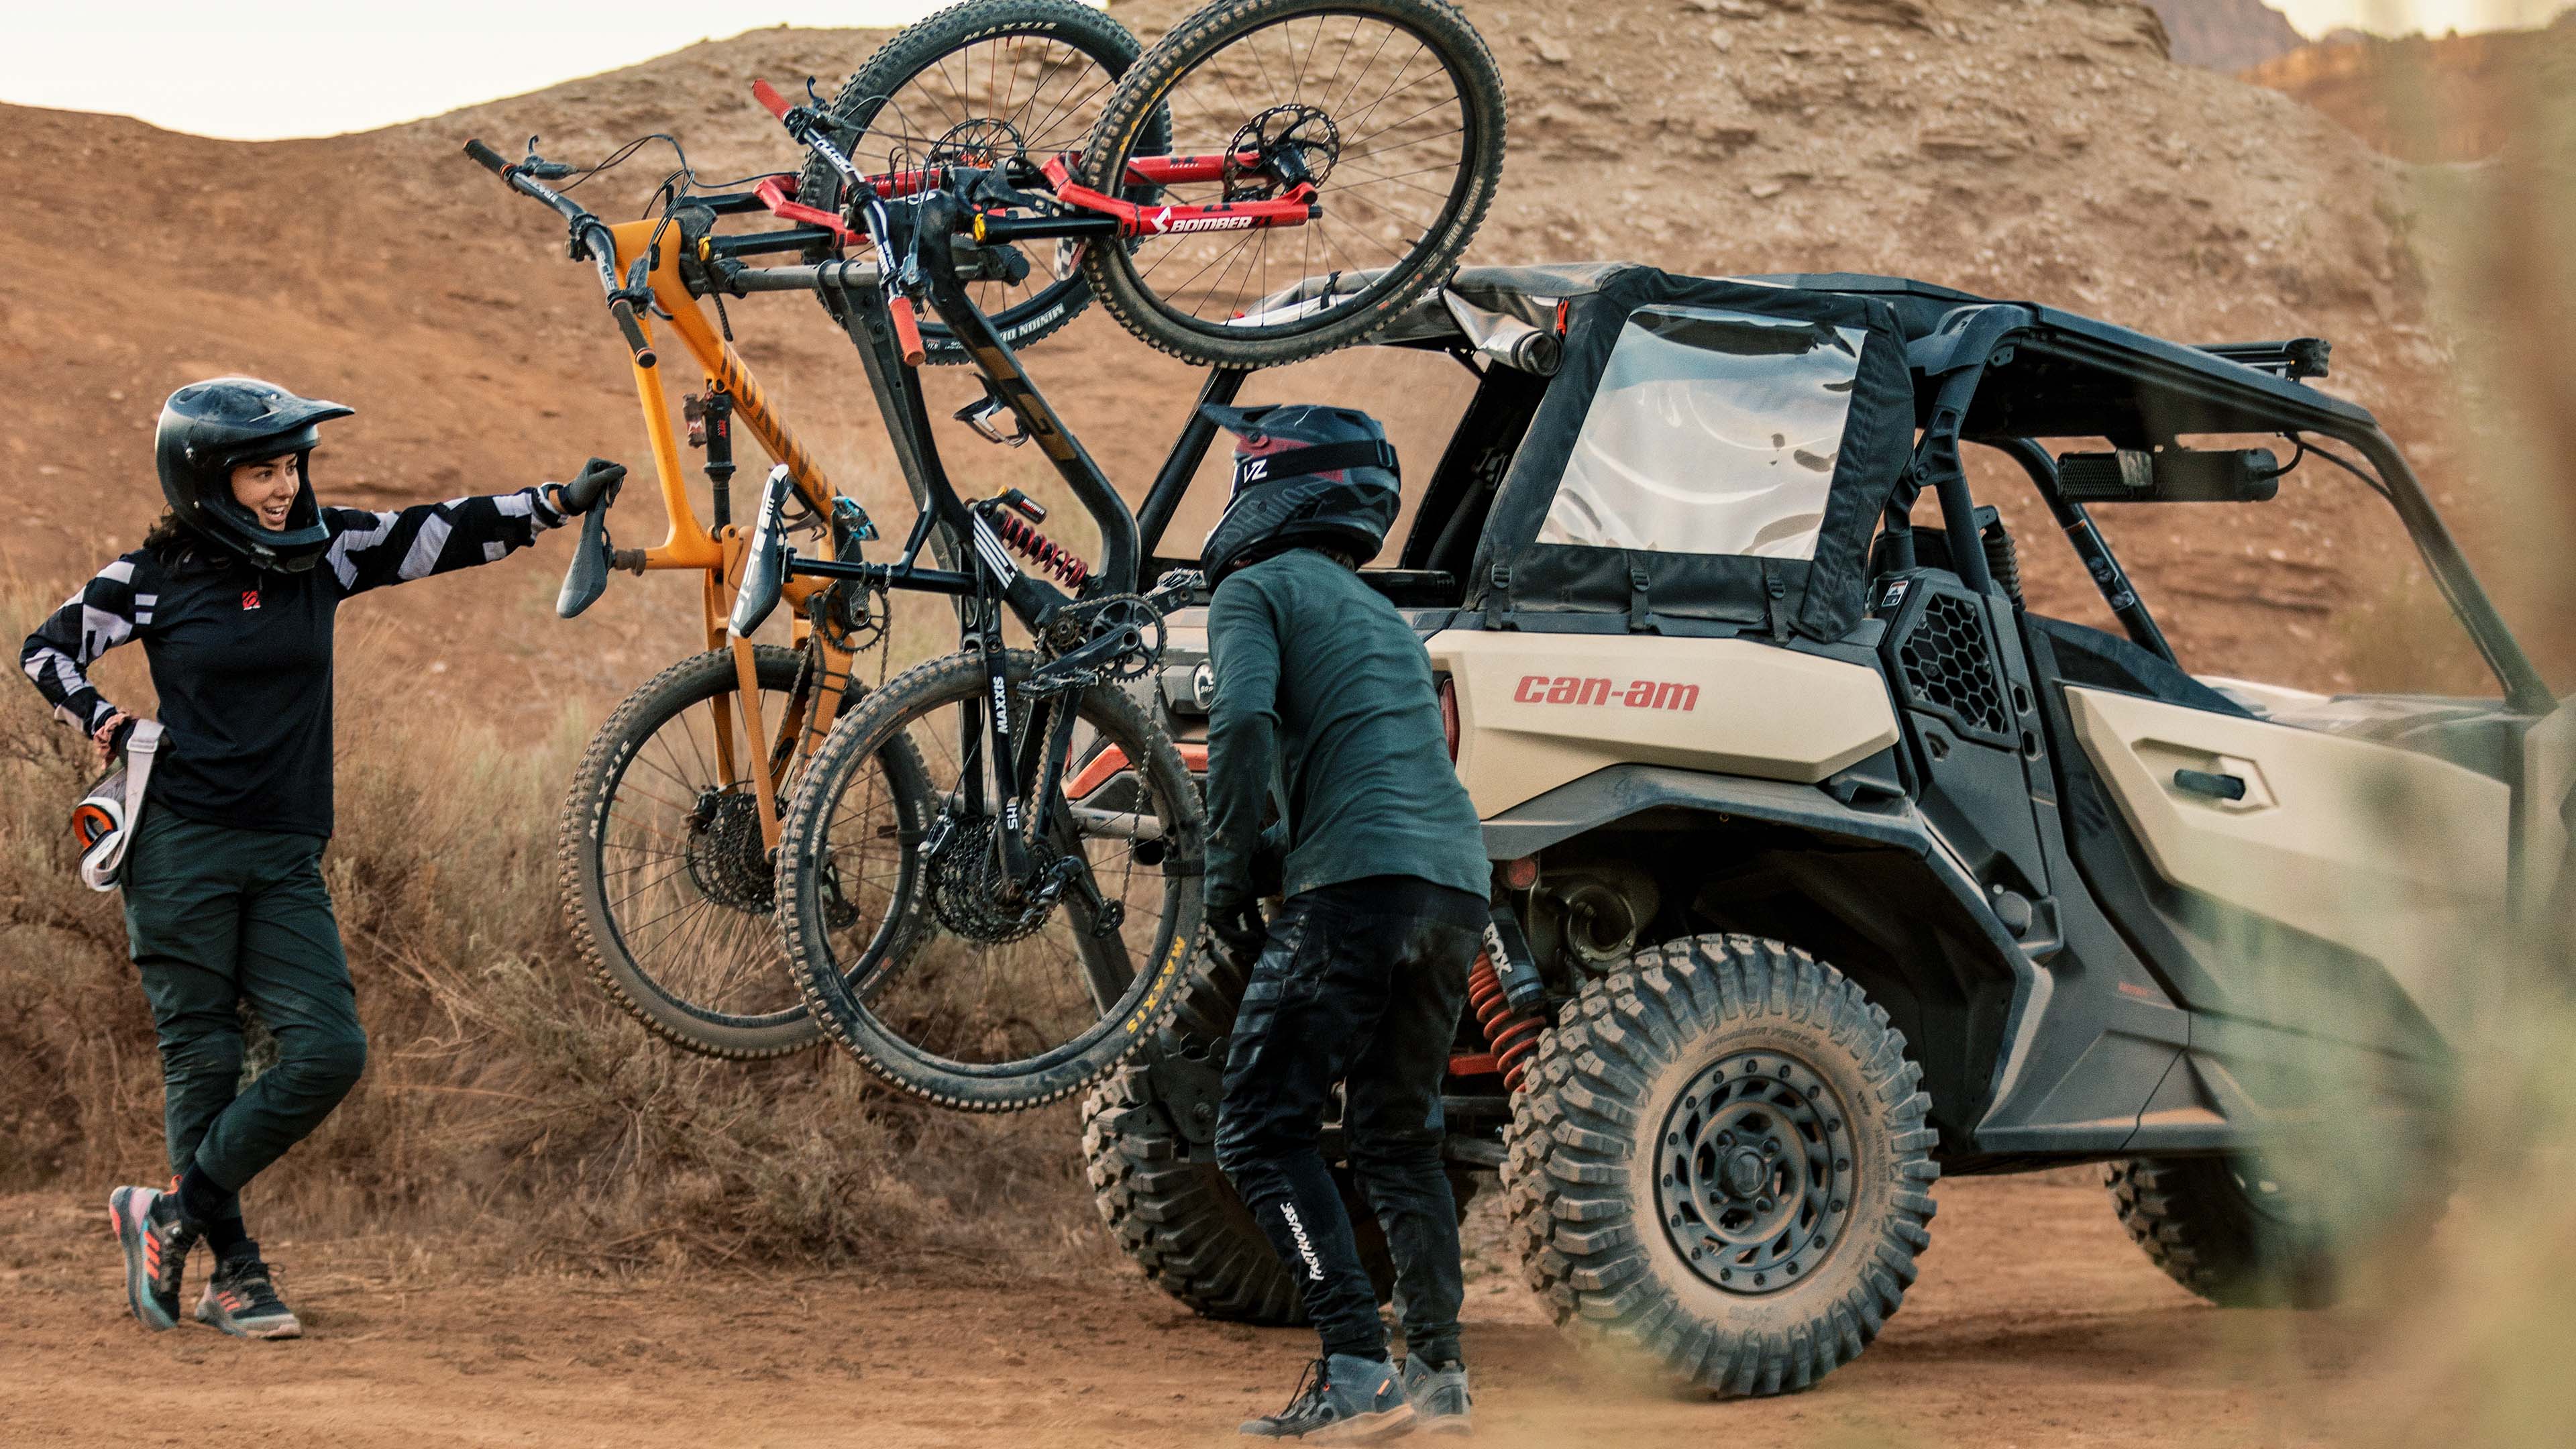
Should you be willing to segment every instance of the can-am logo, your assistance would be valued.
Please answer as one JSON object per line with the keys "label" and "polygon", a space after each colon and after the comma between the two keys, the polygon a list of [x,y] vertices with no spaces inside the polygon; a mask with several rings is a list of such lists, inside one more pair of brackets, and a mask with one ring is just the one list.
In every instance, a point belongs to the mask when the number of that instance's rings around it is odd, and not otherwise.
{"label": "can-am logo", "polygon": [[1695,711],[1701,688],[1696,684],[1640,679],[1623,685],[1605,677],[1528,675],[1520,679],[1512,697],[1518,703],[1566,704],[1676,711]]}
{"label": "can-am logo", "polygon": [[1145,216],[1146,222],[1158,233],[1186,233],[1224,231],[1251,228],[1258,218],[1251,215],[1211,215],[1173,219],[1173,207],[1168,206]]}

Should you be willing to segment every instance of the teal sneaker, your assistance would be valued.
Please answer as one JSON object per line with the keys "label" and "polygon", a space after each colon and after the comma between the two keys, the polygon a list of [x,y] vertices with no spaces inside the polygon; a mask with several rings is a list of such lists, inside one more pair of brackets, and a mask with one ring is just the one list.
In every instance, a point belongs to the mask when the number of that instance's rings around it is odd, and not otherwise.
{"label": "teal sneaker", "polygon": [[1279,1413],[1243,1423],[1239,1433],[1252,1437],[1301,1440],[1321,1444],[1370,1444],[1411,1432],[1416,1414],[1391,1363],[1348,1355],[1333,1355],[1311,1363],[1289,1405]]}
{"label": "teal sneaker", "polygon": [[1415,1414],[1415,1425],[1428,1433],[1459,1435],[1472,1434],[1472,1405],[1467,1371],[1462,1363],[1452,1360],[1442,1367],[1420,1356],[1407,1356],[1401,1374],[1404,1393]]}
{"label": "teal sneaker", "polygon": [[177,1322],[185,1261],[200,1235],[180,1218],[176,1193],[131,1186],[116,1188],[109,1199],[110,1217],[124,1255],[129,1306],[137,1320],[156,1332],[171,1329]]}

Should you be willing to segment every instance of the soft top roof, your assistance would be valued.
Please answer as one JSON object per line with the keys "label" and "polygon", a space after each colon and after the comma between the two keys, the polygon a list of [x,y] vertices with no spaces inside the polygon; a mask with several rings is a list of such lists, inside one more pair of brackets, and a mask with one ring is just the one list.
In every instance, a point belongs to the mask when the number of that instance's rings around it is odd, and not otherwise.
{"label": "soft top roof", "polygon": [[[1782,273],[1714,279],[1795,291],[1860,296],[1889,305],[1908,344],[1908,363],[1919,376],[1972,360],[1951,355],[1960,309],[2001,306],[2023,315],[2002,341],[2011,358],[1992,367],[1967,420],[1966,437],[2110,437],[2126,446],[2143,446],[2182,434],[2316,429],[2333,435],[2376,426],[2367,409],[2235,358],[2034,302],[2005,302],[1914,279],[1850,273]],[[1447,285],[1401,314],[1371,340],[1380,345],[1473,349],[1518,326],[1554,330],[1560,303],[1597,293],[1617,280],[1664,275],[1639,263],[1602,261],[1462,268]],[[1313,279],[1263,304],[1266,309],[1322,289],[1324,279]],[[2287,344],[2229,347],[2228,351],[2258,352]]]}

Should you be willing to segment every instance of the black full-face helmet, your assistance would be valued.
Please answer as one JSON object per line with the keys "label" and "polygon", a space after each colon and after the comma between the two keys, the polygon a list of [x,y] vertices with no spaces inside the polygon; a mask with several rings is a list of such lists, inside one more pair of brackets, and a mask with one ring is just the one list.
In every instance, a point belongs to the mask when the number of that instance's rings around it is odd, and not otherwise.
{"label": "black full-face helmet", "polygon": [[1292,547],[1313,547],[1347,555],[1356,565],[1377,555],[1401,508],[1398,457],[1377,421],[1358,410],[1311,404],[1279,404],[1242,409],[1205,405],[1203,414],[1238,435],[1233,494],[1202,549],[1202,564],[1211,588],[1237,569]]}
{"label": "black full-face helmet", "polygon": [[[224,377],[186,385],[171,395],[158,418],[156,465],[166,501],[181,522],[200,536],[262,568],[286,571],[308,570],[328,548],[329,539],[309,477],[309,454],[316,444],[318,423],[352,415],[354,409],[329,401],[301,398],[269,383],[245,377]],[[295,453],[300,487],[282,530],[270,531],[234,498],[229,475],[237,464]]]}

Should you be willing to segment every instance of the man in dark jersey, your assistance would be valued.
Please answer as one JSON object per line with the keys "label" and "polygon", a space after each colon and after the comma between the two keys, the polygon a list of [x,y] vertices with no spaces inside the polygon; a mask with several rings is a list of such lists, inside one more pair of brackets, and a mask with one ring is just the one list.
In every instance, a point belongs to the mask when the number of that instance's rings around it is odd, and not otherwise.
{"label": "man in dark jersey", "polygon": [[[1202,555],[1214,591],[1207,624],[1215,690],[1209,728],[1207,917],[1216,936],[1240,957],[1258,953],[1230,1041],[1217,1158],[1299,1284],[1323,1352],[1287,1409],[1243,1425],[1245,1435],[1359,1443],[1418,1427],[1465,1432],[1469,1405],[1456,1321],[1462,1297],[1456,1210],[1444,1167],[1441,1085],[1486,911],[1490,877],[1477,815],[1449,760],[1428,656],[1406,621],[1355,570],[1378,551],[1398,511],[1397,459],[1374,420],[1350,409],[1289,405],[1207,412],[1239,435],[1234,495]],[[1317,1144],[1335,1083],[1345,1085],[1344,1131],[1350,1165],[1389,1242],[1404,1303],[1405,1366],[1395,1369],[1346,1211]],[[1257,900],[1274,861],[1284,908],[1265,924]],[[1276,795],[1283,817],[1264,839],[1264,803]]]}
{"label": "man in dark jersey", "polygon": [[[25,639],[21,667],[61,718],[92,736],[104,761],[123,746],[135,720],[102,697],[85,672],[110,647],[140,639],[148,660],[164,734],[121,878],[130,949],[159,1032],[172,1189],[117,1188],[109,1210],[125,1251],[130,1309],[154,1330],[176,1325],[186,1256],[202,1238],[218,1259],[195,1317],[236,1337],[281,1338],[300,1334],[242,1220],[239,1190],[321,1123],[358,1079],[367,1048],[320,860],[332,827],[332,647],[337,606],[355,593],[495,561],[595,503],[624,470],[595,458],[574,481],[380,512],[319,506],[307,477],[318,424],[353,411],[246,378],[220,378],[178,389],[160,417],[155,457],[168,510],[137,550],[112,561]],[[236,1005],[247,1000],[278,1040],[278,1062],[237,1093],[244,1048]]]}

